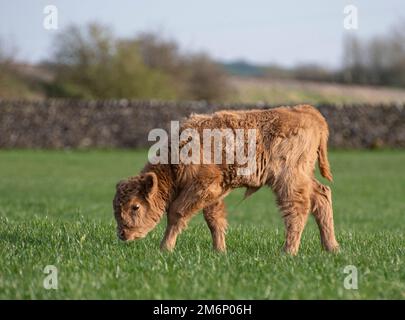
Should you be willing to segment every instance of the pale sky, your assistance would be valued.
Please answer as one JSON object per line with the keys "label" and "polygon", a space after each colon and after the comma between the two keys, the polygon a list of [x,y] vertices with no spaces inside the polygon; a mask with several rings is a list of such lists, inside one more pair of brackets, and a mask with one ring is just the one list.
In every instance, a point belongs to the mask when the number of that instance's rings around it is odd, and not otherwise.
{"label": "pale sky", "polygon": [[[206,0],[202,1],[182,0],[45,0],[0,0],[0,38],[8,45],[12,44],[18,48],[18,59],[35,62],[46,58],[51,51],[52,38],[71,23],[83,25],[95,21],[111,26],[116,36],[130,36],[142,31],[159,31],[178,42],[183,50],[192,51],[204,50],[217,60],[227,61],[242,59],[258,63],[279,63],[287,67],[300,63],[318,63],[328,67],[337,67],[341,63],[342,55],[341,46],[344,35],[352,33],[364,38],[386,33],[392,25],[405,17],[405,0],[372,1],[368,0],[344,1],[308,0],[304,1],[282,0],[277,1],[261,0]],[[359,30],[347,30],[343,28],[344,6],[353,3],[358,9]],[[58,9],[58,31],[43,28],[44,10],[45,5],[55,5]]]}

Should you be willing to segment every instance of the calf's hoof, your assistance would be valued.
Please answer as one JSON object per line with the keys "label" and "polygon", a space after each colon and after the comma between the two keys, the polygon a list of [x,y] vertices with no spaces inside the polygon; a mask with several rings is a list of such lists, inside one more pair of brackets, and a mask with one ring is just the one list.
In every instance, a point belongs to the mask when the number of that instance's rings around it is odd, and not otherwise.
{"label": "calf's hoof", "polygon": [[340,251],[340,247],[338,243],[336,241],[336,243],[329,245],[325,245],[324,247],[326,251],[333,253],[339,253]]}

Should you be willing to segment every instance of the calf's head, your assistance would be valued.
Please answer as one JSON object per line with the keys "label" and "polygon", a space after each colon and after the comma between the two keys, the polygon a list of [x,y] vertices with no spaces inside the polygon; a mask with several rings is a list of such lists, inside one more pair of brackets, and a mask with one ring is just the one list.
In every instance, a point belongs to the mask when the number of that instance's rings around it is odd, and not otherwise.
{"label": "calf's head", "polygon": [[120,239],[126,241],[138,239],[145,237],[149,231],[153,229],[159,221],[162,214],[157,205],[158,181],[156,174],[151,172],[120,181],[116,186],[116,193],[113,202],[114,214],[117,224],[117,234]]}

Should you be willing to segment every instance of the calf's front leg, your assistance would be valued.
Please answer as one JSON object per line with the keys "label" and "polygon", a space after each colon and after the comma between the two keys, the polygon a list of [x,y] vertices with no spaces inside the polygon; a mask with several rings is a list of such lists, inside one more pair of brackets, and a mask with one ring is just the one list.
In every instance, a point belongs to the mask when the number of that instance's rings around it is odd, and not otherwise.
{"label": "calf's front leg", "polygon": [[192,216],[200,210],[213,204],[223,194],[222,189],[220,186],[220,181],[217,174],[210,177],[205,174],[204,179],[196,179],[191,183],[186,185],[181,191],[177,197],[170,206],[167,217],[167,227],[161,245],[161,249],[171,251],[174,249],[177,237],[186,227]]}
{"label": "calf's front leg", "polygon": [[193,194],[193,188],[185,188],[171,205],[168,211],[167,216],[167,225],[165,233],[160,246],[162,250],[173,251],[176,244],[176,240],[178,235],[186,228],[188,223],[192,216],[200,210],[205,207],[205,200],[194,190]]}
{"label": "calf's front leg", "polygon": [[226,213],[224,200],[222,199],[203,209],[204,217],[212,234],[213,244],[214,249],[220,252],[225,252],[226,250],[225,236],[227,227]]}
{"label": "calf's front leg", "polygon": [[160,246],[161,250],[173,251],[176,244],[177,237],[181,232],[183,230],[187,227],[188,222],[192,215],[190,212],[183,214],[180,213],[175,210],[169,210],[167,217],[167,225],[165,233]]}

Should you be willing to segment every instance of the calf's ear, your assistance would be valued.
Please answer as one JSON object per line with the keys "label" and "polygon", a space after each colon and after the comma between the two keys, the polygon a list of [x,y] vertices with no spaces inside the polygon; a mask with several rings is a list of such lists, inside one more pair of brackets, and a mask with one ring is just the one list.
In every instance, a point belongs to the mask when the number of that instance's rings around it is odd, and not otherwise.
{"label": "calf's ear", "polygon": [[158,179],[155,173],[151,172],[147,172],[149,173],[145,173],[143,177],[143,183],[145,195],[146,197],[151,198],[155,195],[158,189]]}

